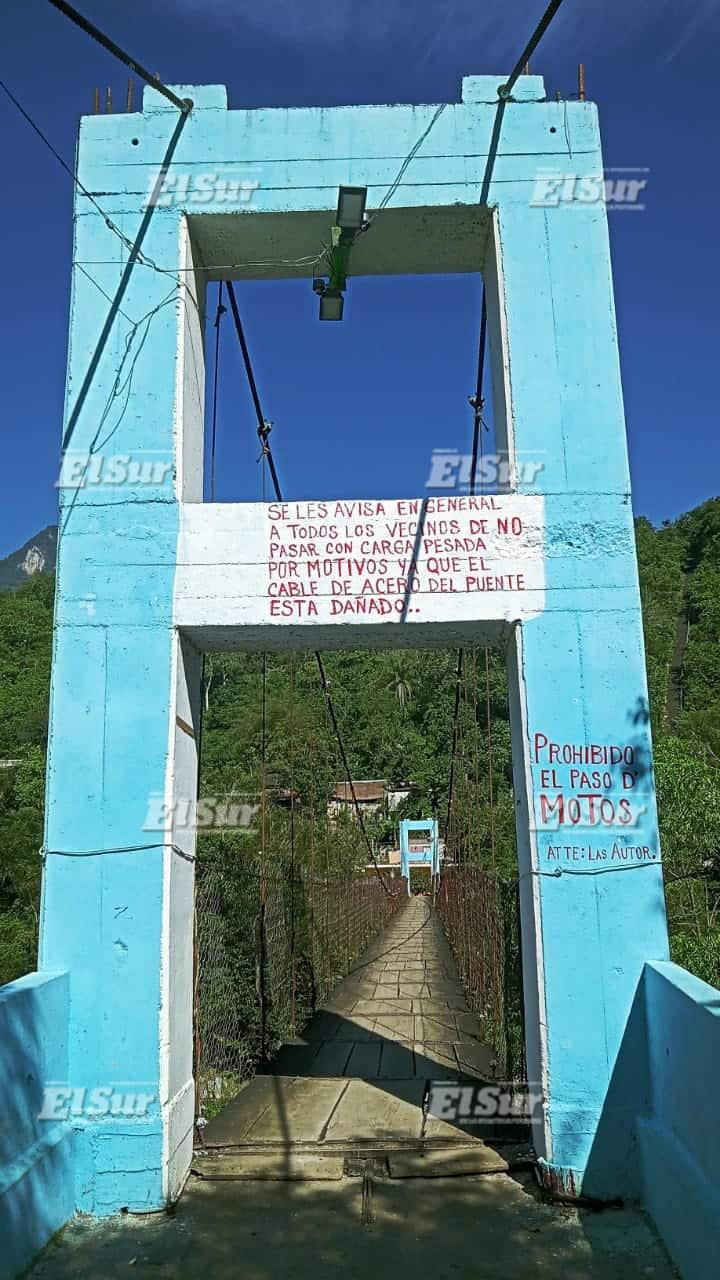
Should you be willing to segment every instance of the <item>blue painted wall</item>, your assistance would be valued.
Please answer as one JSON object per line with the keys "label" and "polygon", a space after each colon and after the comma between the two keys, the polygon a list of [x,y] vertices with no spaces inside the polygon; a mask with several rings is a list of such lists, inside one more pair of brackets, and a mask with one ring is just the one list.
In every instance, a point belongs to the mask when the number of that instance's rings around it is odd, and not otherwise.
{"label": "blue painted wall", "polygon": [[[641,616],[605,208],[563,205],[549,209],[500,206],[500,224],[514,440],[519,454],[546,460],[541,484],[546,494],[546,611],[521,627],[516,672],[523,707],[513,726],[513,746],[525,745],[516,762],[516,788],[528,779],[532,797],[519,830],[526,917],[536,914],[535,956],[525,953],[526,982],[533,983],[537,955],[543,964],[537,1004],[542,1040],[528,1067],[539,1074],[548,1098],[544,1155],[548,1183],[568,1191],[608,1197],[626,1192],[622,1160],[583,1182],[587,1160],[645,960],[667,958],[667,938],[654,785]],[[594,744],[597,759],[585,759]]]}
{"label": "blue painted wall", "polygon": [[10,1280],[26,1268],[52,1235],[64,1225],[75,1208],[72,1128],[66,1123],[41,1120],[44,1087],[48,1082],[67,1080],[69,1008],[68,974],[33,974],[0,988],[0,1077],[3,1093],[0,1123],[0,1280]]}
{"label": "blue painted wall", "polygon": [[645,989],[650,1093],[648,1113],[639,1121],[640,1162],[643,1200],[682,1275],[689,1280],[710,1280],[717,1276],[720,1253],[720,1111],[717,1098],[718,1064],[720,1060],[720,992],[672,963],[649,964],[645,971]]}
{"label": "blue painted wall", "polygon": [[587,1161],[585,1183],[601,1185],[622,1162],[625,1195],[644,1204],[682,1276],[689,1280],[708,1280],[717,1275],[720,1246],[720,1115],[716,1101],[717,1064],[720,1054],[720,992],[669,961],[646,964],[622,1038],[595,1138]]}
{"label": "blue painted wall", "polygon": [[[75,1207],[100,1215],[126,1206],[138,1210],[163,1206],[163,1129],[160,1112],[160,1034],[163,865],[162,837],[144,830],[149,794],[165,792],[171,704],[172,604],[179,517],[175,488],[176,356],[180,297],[174,279],[140,264],[126,274],[127,251],[88,200],[78,194],[75,217],[73,280],[65,421],[66,455],[126,456],[170,464],[164,484],[61,488],[55,643],[52,681],[40,962],[42,969],[65,968],[70,976],[69,1084],[77,1088],[105,1087],[154,1093],[155,1101],[144,1118],[72,1118],[76,1132]],[[177,265],[179,213],[152,221],[143,240],[143,254]],[[107,203],[126,236],[135,237],[142,218],[123,216],[111,197]],[[105,155],[112,162],[115,139],[107,138]],[[81,128],[80,164],[89,123]],[[87,278],[91,273],[108,297]]]}

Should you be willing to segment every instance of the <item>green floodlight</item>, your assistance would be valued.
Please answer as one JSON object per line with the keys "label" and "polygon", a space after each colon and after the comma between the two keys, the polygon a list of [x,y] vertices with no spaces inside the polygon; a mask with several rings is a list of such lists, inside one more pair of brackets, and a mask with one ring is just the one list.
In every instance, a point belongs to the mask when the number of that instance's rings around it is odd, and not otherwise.
{"label": "green floodlight", "polygon": [[343,293],[347,286],[347,277],[351,250],[356,237],[365,226],[365,210],[367,195],[367,187],[339,186],[336,224],[331,228],[330,243],[325,255],[329,270],[329,278],[313,277],[313,288],[320,298],[319,320],[338,321],[343,319],[344,300]]}
{"label": "green floodlight", "polygon": [[365,208],[367,196],[367,187],[347,186],[341,185],[339,189],[336,219],[336,225],[344,231],[355,233],[362,228],[365,218]]}

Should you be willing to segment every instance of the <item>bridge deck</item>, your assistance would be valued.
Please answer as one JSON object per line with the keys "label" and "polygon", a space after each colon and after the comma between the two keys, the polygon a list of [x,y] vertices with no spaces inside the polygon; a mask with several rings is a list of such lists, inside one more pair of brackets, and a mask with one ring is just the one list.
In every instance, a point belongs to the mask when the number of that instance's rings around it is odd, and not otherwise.
{"label": "bridge deck", "polygon": [[[283,1048],[274,1068],[291,1074],[257,1077],[206,1129],[207,1146],[174,1213],[100,1221],[74,1220],[44,1254],[27,1280],[113,1280],[132,1275],[184,1280],[206,1275],[222,1280],[242,1274],[254,1280],[291,1276],[303,1280],[342,1275],[345,1280],[415,1280],[419,1276],[473,1276],[474,1280],[527,1280],[568,1275],[580,1280],[672,1280],[674,1272],[646,1220],[637,1211],[612,1209],[600,1214],[541,1202],[528,1169],[509,1175],[498,1151],[452,1126],[424,1117],[421,1102],[426,1080],[490,1071],[491,1053],[482,1043],[480,1023],[469,1014],[441,928],[422,900],[414,899],[389,925],[308,1030],[304,1041]],[[420,1158],[432,1181],[417,1177]],[[450,1171],[470,1176],[438,1176]]]}
{"label": "bridge deck", "polygon": [[[468,1008],[450,948],[427,899],[414,897],[390,922],[311,1023],[303,1037],[283,1046],[271,1065],[272,1076],[257,1076],[206,1128],[203,1138],[206,1150],[276,1146],[295,1148],[322,1147],[327,1154],[343,1145],[367,1148],[478,1141],[473,1134],[424,1113],[423,1102],[428,1081],[493,1079],[493,1051],[483,1041],[482,1023]],[[211,1176],[214,1166],[198,1159],[195,1170]],[[492,1167],[504,1167],[495,1155]]]}

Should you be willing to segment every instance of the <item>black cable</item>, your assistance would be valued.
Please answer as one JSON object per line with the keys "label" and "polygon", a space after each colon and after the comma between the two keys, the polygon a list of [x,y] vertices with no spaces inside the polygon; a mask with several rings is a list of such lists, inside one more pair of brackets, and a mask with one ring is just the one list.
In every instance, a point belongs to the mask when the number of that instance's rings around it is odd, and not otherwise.
{"label": "black cable", "polygon": [[168,849],[189,861],[195,861],[195,857],[173,843],[160,841],[146,844],[79,851],[73,850],[41,849],[40,853],[43,860],[50,856],[73,858],[81,858],[141,852],[157,849]]}
{"label": "black cable", "polygon": [[[187,290],[187,286],[174,271],[161,267],[139,249],[106,212],[95,197],[81,181],[74,170],[52,144],[47,136],[30,115],[4,81],[0,79],[0,88],[72,180],[77,189],[87,198],[102,218],[106,226],[120,241],[130,254],[134,261],[174,280],[179,288]],[[157,176],[149,203],[152,204],[159,191],[167,171],[163,164]]]}
{"label": "black cable", "polygon": [[517,879],[522,880],[530,876],[559,879],[566,875],[589,876],[604,874],[612,874],[632,871],[649,867],[663,867],[662,861],[660,857],[648,859],[643,861],[613,866],[588,869],[576,867],[558,867],[550,871],[539,869],[533,869],[520,875]]}
{"label": "black cable", "polygon": [[[270,425],[264,417],[248,348],[232,283],[227,281],[227,291],[257,419],[257,432],[263,448],[263,458],[268,461],[276,501],[283,502],[282,494],[268,437]],[[389,896],[394,897],[395,893],[389,889],[381,872],[365,826],[364,819],[355,791],[348,758],[320,652],[315,650],[314,654],[334,731],[337,739],[357,819],[375,871],[385,891]]]}
{"label": "black cable", "polygon": [[383,211],[398,188],[407,169],[430,132],[448,104],[442,103],[436,110],[427,127],[417,140],[403,161],[394,179],[377,208],[361,227],[359,232],[363,233],[370,229],[379,213]]}
{"label": "black cable", "polygon": [[[474,411],[474,424],[469,489],[470,494],[474,495],[476,491],[476,475],[482,422],[484,370],[486,345],[487,315],[486,294],[483,284],[481,302],[481,319],[475,396],[469,399]],[[454,710],[446,824],[446,843],[448,839],[453,796],[458,722],[460,703],[460,684],[462,676],[464,656],[462,648],[459,648],[457,658],[455,701]]]}
{"label": "black cable", "polygon": [[445,835],[446,847],[448,842],[454,786],[455,764],[457,745],[458,723],[461,695],[461,683],[463,671],[464,651],[460,648],[457,655],[456,677],[455,684],[455,702],[454,706],[451,753],[448,789],[448,798]]}
{"label": "black cable", "polygon": [[215,340],[212,411],[211,434],[211,501],[215,501],[215,470],[216,448],[217,407],[219,360],[220,326],[221,318],[226,309],[222,304],[223,281],[219,281],[218,302],[215,321],[215,329],[216,333]]}
{"label": "black cable", "polygon": [[315,651],[315,657],[322,686],[334,731],[337,740],[346,777],[357,819],[375,871],[385,892],[392,897],[396,896],[395,892],[388,889],[385,879],[381,871],[365,826],[364,817],[358,801],[351,773],[349,762],[336,713],[331,694],[330,689],[320,651]]}
{"label": "black cable", "polygon": [[563,0],[550,0],[546,10],[521,54],[506,83],[500,87],[498,91],[501,99],[506,99],[510,97],[515,83],[525,68],[541,39],[561,5]]}
{"label": "black cable", "polygon": [[476,387],[475,396],[469,400],[474,410],[474,420],[473,439],[469,491],[472,496],[476,494],[476,479],[480,434],[482,425],[484,369],[486,344],[487,314],[486,295],[484,284],[482,287],[481,316]]}
{"label": "black cable", "polygon": [[0,87],[22,116],[72,180],[78,189],[93,205],[103,218],[107,226],[120,237],[125,246],[129,247],[131,243],[120,229],[112,221],[61,154],[57,150],[46,135],[33,119],[4,81],[0,79]]}
{"label": "black cable", "polygon": [[226,285],[234,322],[257,419],[257,433],[261,444],[263,455],[267,460],[277,501],[282,501],[282,495],[276,468],[268,437],[272,425],[264,418],[247,343],[232,283],[227,280]]}
{"label": "black cable", "polygon": [[193,102],[189,99],[181,99],[155,76],[129,55],[92,23],[64,0],[49,0],[50,4],[122,62],[149,85],[166,98],[186,116],[192,110]]}

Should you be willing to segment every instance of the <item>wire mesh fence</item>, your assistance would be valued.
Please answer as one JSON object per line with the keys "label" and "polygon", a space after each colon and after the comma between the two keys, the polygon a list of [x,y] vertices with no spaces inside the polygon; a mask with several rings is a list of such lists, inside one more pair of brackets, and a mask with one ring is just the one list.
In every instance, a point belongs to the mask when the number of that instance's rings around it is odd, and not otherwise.
{"label": "wire mesh fence", "polygon": [[507,1080],[523,1080],[526,1074],[525,1055],[518,881],[503,878],[475,867],[446,866],[441,877],[436,900],[436,906],[455,957],[470,1007],[484,1022],[487,1038],[495,1050],[499,1070]]}
{"label": "wire mesh fence", "polygon": [[404,881],[396,880],[385,889],[377,876],[354,871],[323,875],[283,865],[251,869],[236,860],[225,859],[197,865],[196,894],[195,1043],[196,1110],[199,1115],[210,1117],[237,1093],[243,1081],[276,1052],[280,1044],[296,1035],[352,967],[372,938],[407,899]]}

